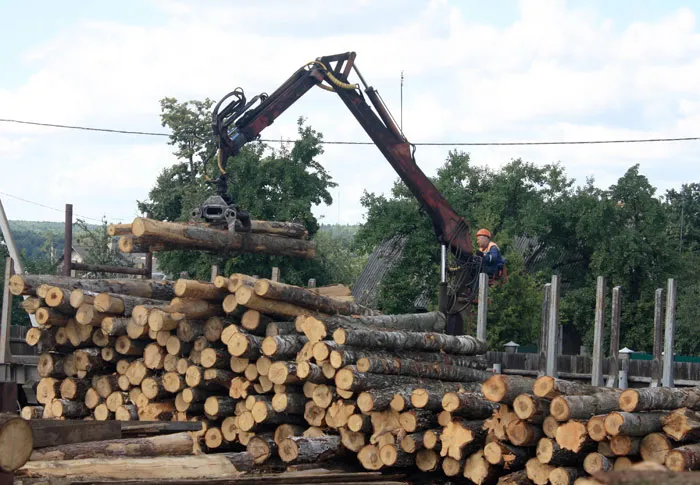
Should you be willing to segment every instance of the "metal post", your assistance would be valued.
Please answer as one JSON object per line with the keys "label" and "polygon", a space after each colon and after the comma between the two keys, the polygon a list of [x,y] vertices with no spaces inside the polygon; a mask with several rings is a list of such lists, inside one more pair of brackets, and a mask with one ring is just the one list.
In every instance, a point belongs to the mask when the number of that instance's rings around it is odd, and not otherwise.
{"label": "metal post", "polygon": [[675,279],[668,279],[667,290],[665,324],[664,354],[663,359],[663,370],[662,385],[665,387],[674,387],[674,357],[673,353],[674,349],[675,327],[676,288],[676,283]]}
{"label": "metal post", "polygon": [[488,303],[488,274],[484,273],[480,273],[479,278],[479,293],[477,311],[477,328],[476,335],[477,339],[486,340],[487,317]]}
{"label": "metal post", "polygon": [[446,245],[441,245],[441,280],[439,280],[443,283],[446,282],[446,273],[447,269],[446,268],[447,264],[446,260],[447,258]]}
{"label": "metal post", "polygon": [[559,324],[560,281],[558,275],[553,275],[552,278],[550,292],[549,319],[548,323],[547,338],[546,376],[558,377],[558,353],[557,336]]}
{"label": "metal post", "polygon": [[311,278],[308,280],[307,287],[310,288],[315,288],[316,286],[316,280],[315,278]]}
{"label": "metal post", "polygon": [[610,365],[608,375],[608,379],[606,387],[618,387],[619,379],[618,373],[619,369],[619,361],[618,357],[619,349],[620,324],[621,304],[620,286],[615,286],[612,291],[611,326],[610,355]]}
{"label": "metal post", "polygon": [[594,335],[592,355],[592,367],[591,384],[595,386],[603,386],[603,357],[602,350],[604,326],[605,300],[605,278],[600,275],[597,279],[595,320]]}
{"label": "metal post", "polygon": [[66,204],[65,207],[64,244],[64,252],[63,275],[66,276],[71,276],[72,235],[72,226],[73,218],[72,211],[73,207],[72,204]]}
{"label": "metal post", "polygon": [[212,265],[211,268],[211,282],[214,282],[215,280],[219,274],[219,270],[218,265]]}
{"label": "metal post", "polygon": [[653,355],[651,374],[651,380],[650,387],[661,387],[662,367],[662,358],[663,336],[664,332],[663,325],[663,304],[663,288],[658,288],[655,292],[654,325],[654,332]]}
{"label": "metal post", "polygon": [[544,286],[543,299],[541,314],[540,343],[539,348],[538,376],[540,377],[546,375],[547,346],[548,340],[547,333],[549,322],[549,312],[551,293],[551,283],[546,283]]}
{"label": "metal post", "polygon": [[273,267],[272,269],[271,276],[271,280],[275,282],[279,282],[280,280],[280,269],[277,267]]}

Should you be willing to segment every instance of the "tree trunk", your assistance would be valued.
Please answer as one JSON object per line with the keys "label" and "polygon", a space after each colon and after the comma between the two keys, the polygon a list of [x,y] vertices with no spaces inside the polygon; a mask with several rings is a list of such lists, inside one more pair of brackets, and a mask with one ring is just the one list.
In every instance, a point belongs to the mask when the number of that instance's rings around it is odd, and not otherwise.
{"label": "tree trunk", "polygon": [[316,438],[296,437],[291,437],[287,438],[280,443],[278,452],[281,459],[287,463],[315,463],[322,462],[340,455],[342,452],[341,441],[339,436],[326,435],[326,436]]}
{"label": "tree trunk", "polygon": [[581,463],[582,453],[593,452],[597,447],[596,442],[586,442],[577,453],[561,447],[554,439],[546,438],[542,438],[537,442],[536,455],[538,460],[542,463],[558,467],[565,466],[573,466]]}
{"label": "tree trunk", "polygon": [[604,424],[606,433],[611,436],[621,435],[632,436],[644,436],[648,434],[662,430],[662,418],[669,414],[667,413],[639,413],[611,412],[606,418]]}
{"label": "tree trunk", "polygon": [[688,408],[696,410],[700,410],[700,387],[686,388],[671,388],[659,387],[655,388],[630,389],[623,391],[619,399],[620,409],[627,412],[658,410],[673,410],[681,408]]}
{"label": "tree trunk", "polygon": [[520,376],[512,376],[496,374],[486,380],[482,386],[482,392],[489,401],[507,404],[512,404],[519,394],[524,394],[531,393],[535,380]]}
{"label": "tree trunk", "polygon": [[488,372],[463,367],[446,365],[436,365],[433,363],[415,361],[397,358],[362,358],[357,361],[356,366],[358,371],[371,373],[420,377],[428,379],[435,379],[445,381],[464,382],[477,381],[481,382],[487,379],[492,374]]}
{"label": "tree trunk", "polygon": [[90,414],[90,410],[86,407],[84,403],[77,401],[71,401],[63,399],[54,399],[51,403],[51,411],[54,416],[59,417],[63,417],[73,419],[78,418],[82,418]]}
{"label": "tree trunk", "polygon": [[661,422],[663,426],[663,431],[675,440],[678,441],[694,440],[700,438],[700,413],[691,410],[687,408],[681,408],[661,418]]}
{"label": "tree trunk", "polygon": [[30,426],[30,422],[14,414],[7,413],[5,414],[0,414],[0,443],[4,444],[2,452],[0,455],[0,470],[7,472],[13,472],[23,466],[28,460],[32,451],[33,441],[32,427]]}
{"label": "tree trunk", "polygon": [[522,468],[533,455],[531,448],[521,447],[515,446],[507,443],[496,441],[492,441],[484,446],[484,457],[490,464],[501,467],[507,470]]}
{"label": "tree trunk", "polygon": [[550,412],[550,400],[534,396],[530,394],[521,394],[513,401],[513,409],[516,415],[522,420],[537,424],[541,424]]}
{"label": "tree trunk", "polygon": [[108,313],[118,315],[123,315],[127,317],[131,316],[135,307],[139,305],[152,305],[157,306],[162,303],[160,300],[141,297],[103,292],[94,297],[93,305],[98,312]]}
{"label": "tree trunk", "polygon": [[370,348],[377,348],[398,350],[407,349],[437,351],[462,355],[472,355],[485,354],[488,349],[486,341],[479,340],[471,336],[454,336],[429,332],[408,332],[397,330],[390,330],[386,331],[376,330],[346,329],[340,328],[333,332],[333,340],[340,345],[349,345]]}
{"label": "tree trunk", "polygon": [[143,218],[136,218],[132,224],[132,233],[139,238],[145,237],[165,245],[186,246],[190,249],[196,250],[214,251],[218,253],[233,252],[261,253],[282,256],[290,256],[310,259],[316,256],[315,243],[304,240],[271,236],[262,234],[244,233],[238,232],[234,233],[197,224],[188,224],[173,222],[166,222]]}
{"label": "tree trunk", "polygon": [[76,278],[54,275],[13,275],[10,280],[10,289],[13,295],[34,295],[41,284],[46,284],[72,290],[77,289],[97,293],[107,292],[117,294],[136,296],[161,300],[168,300],[174,298],[173,282],[164,280],[143,280],[130,278],[120,279],[92,279]]}
{"label": "tree trunk", "polygon": [[316,294],[301,287],[276,282],[266,279],[260,279],[255,282],[254,290],[255,294],[266,299],[281,301],[307,308],[316,312],[331,314],[356,315],[372,315],[380,313],[378,312],[350,301],[342,301],[322,295]]}
{"label": "tree trunk", "polygon": [[175,295],[178,297],[208,300],[216,302],[221,302],[229,293],[227,288],[218,288],[212,283],[194,280],[183,279],[179,279],[175,282],[174,289]]}
{"label": "tree trunk", "polygon": [[290,384],[298,382],[299,380],[296,374],[297,363],[293,362],[278,361],[271,365],[268,377],[271,382],[275,384]]}
{"label": "tree trunk", "polygon": [[558,396],[551,401],[550,411],[551,415],[561,422],[567,421],[570,419],[587,419],[592,416],[611,412],[619,409],[618,399],[621,392],[604,392],[589,395],[579,396]]}
{"label": "tree trunk", "polygon": [[558,396],[565,395],[586,395],[597,394],[603,392],[613,391],[613,389],[602,387],[593,386],[577,382],[559,379],[549,376],[544,376],[537,378],[531,390],[536,396],[549,399],[553,399]]}
{"label": "tree trunk", "polygon": [[275,300],[269,300],[255,294],[254,289],[248,286],[241,286],[235,293],[235,300],[238,305],[264,313],[269,315],[283,318],[296,317],[300,315],[305,315],[314,313],[314,311],[294,304]]}

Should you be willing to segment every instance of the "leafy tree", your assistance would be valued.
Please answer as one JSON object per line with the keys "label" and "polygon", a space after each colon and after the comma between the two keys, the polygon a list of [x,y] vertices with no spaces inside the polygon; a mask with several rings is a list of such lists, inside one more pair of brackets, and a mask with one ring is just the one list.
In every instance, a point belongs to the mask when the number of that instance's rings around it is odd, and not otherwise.
{"label": "leafy tree", "polygon": [[[318,160],[323,153],[321,133],[306,125],[301,117],[298,121],[298,141],[275,149],[260,142],[252,142],[246,145],[237,156],[228,161],[229,195],[255,219],[265,220],[294,221],[304,224],[311,238],[317,239],[317,258],[307,261],[289,257],[254,254],[220,255],[191,251],[174,251],[159,253],[159,264],[166,272],[176,276],[182,271],[187,271],[191,277],[207,279],[212,264],[217,264],[225,274],[236,272],[257,275],[267,275],[273,266],[280,267],[284,281],[293,284],[305,284],[309,278],[316,278],[319,285],[345,280],[357,272],[357,265],[361,257],[343,245],[337,245],[324,236],[317,236],[319,225],[311,210],[315,205],[333,203],[329,190],[337,185]],[[138,202],[139,209],[156,219],[174,221],[189,221],[191,212],[215,191],[209,182],[218,176],[214,145],[210,133],[212,100],[200,102],[192,101],[182,103],[173,98],[165,98],[161,103],[162,112],[161,117],[162,124],[171,130],[170,143],[176,147],[177,164],[163,170],[149,194],[148,200]]]}

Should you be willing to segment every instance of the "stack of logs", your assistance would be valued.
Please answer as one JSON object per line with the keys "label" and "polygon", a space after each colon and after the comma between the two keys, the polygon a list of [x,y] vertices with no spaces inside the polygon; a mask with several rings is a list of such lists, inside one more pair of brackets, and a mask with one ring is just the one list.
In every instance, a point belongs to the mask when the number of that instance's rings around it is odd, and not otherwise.
{"label": "stack of logs", "polygon": [[41,326],[27,333],[27,342],[41,348],[37,397],[41,406],[24,408],[23,417],[64,419],[201,421],[206,431],[201,439],[205,452],[248,450],[257,465],[278,460],[285,464],[313,463],[331,460],[358,462],[367,470],[412,468],[467,478],[475,483],[569,483],[643,461],[655,462],[673,470],[700,467],[700,445],[690,444],[700,440],[700,417],[688,409],[700,409],[700,389],[650,389],[625,391],[587,386],[545,377],[535,380],[518,376],[494,375],[485,368],[486,343],[472,337],[444,335],[445,317],[439,312],[387,316],[353,302],[346,287],[304,288],[238,274],[213,281],[86,280],[48,276],[12,276],[11,293],[30,296],[22,303]]}

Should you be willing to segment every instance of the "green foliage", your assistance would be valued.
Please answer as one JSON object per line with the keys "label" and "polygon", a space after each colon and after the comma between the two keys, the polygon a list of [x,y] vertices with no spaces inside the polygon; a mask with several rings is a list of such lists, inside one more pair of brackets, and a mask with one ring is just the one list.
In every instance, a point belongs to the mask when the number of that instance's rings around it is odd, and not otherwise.
{"label": "green foliage", "polygon": [[[315,278],[320,285],[336,282],[350,282],[358,273],[364,257],[352,249],[347,238],[337,240],[319,232],[319,224],[312,212],[313,207],[320,204],[332,204],[329,189],[337,186],[319,161],[322,154],[322,134],[312,129],[300,118],[298,122],[298,142],[275,149],[259,142],[253,142],[246,145],[237,156],[228,161],[229,194],[240,207],[248,211],[253,219],[298,222],[304,224],[310,235],[317,243],[317,259],[306,261],[295,258],[253,254],[221,255],[189,251],[173,251],[159,254],[159,266],[167,273],[176,276],[184,270],[192,277],[208,279],[212,263],[217,265],[224,274],[239,272],[254,275],[267,276],[273,266],[280,267],[283,281],[293,284],[306,284],[309,278]],[[163,170],[149,194],[148,200],[138,202],[139,209],[156,219],[174,221],[189,221],[191,212],[216,191],[208,182],[219,176],[214,147],[210,133],[212,100],[180,102],[173,98],[166,98],[161,102],[162,124],[171,130],[170,143],[176,147],[175,155],[178,159],[177,164]]]}

